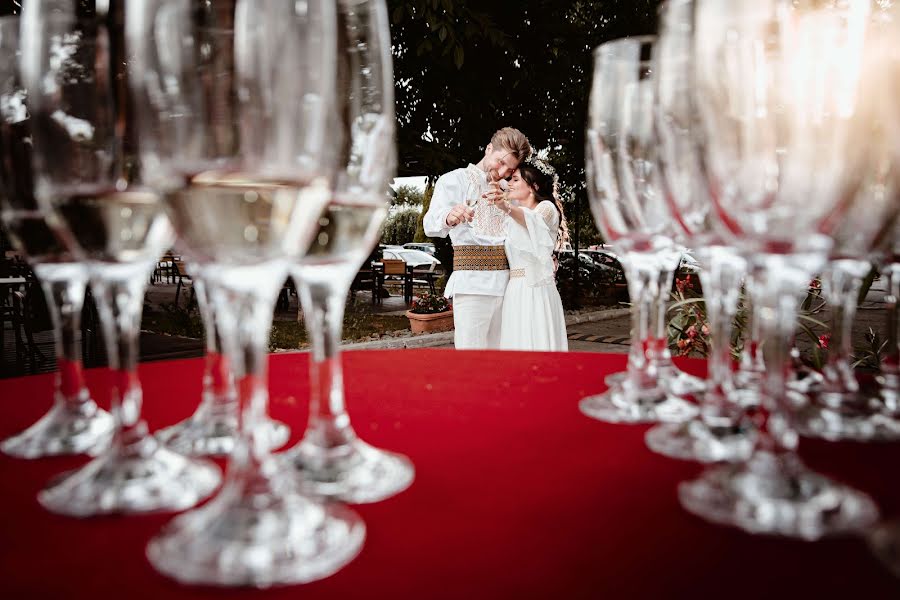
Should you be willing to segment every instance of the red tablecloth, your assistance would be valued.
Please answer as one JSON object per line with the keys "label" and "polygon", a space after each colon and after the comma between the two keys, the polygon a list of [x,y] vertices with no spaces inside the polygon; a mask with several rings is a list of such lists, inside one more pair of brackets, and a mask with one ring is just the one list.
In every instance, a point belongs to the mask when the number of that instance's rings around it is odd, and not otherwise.
{"label": "red tablecloth", "polygon": [[[644,427],[607,425],[587,418],[577,410],[578,398],[603,389],[603,375],[624,368],[624,356],[585,354],[470,353],[439,350],[348,353],[345,360],[349,410],[360,435],[373,444],[408,454],[418,468],[414,485],[403,494],[378,504],[357,507],[369,529],[362,555],[329,579],[302,586],[258,591],[182,587],[154,572],[143,555],[146,542],[171,516],[114,517],[81,521],[48,514],[37,505],[35,494],[52,475],[82,463],[83,459],[18,460],[0,457],[0,598],[176,598],[225,596],[263,598],[651,598],[851,597],[868,599],[900,597],[900,583],[879,566],[861,539],[841,539],[810,543],[755,537],[706,523],[685,513],[676,502],[676,483],[697,473],[699,466],[665,459],[646,450],[643,440]],[[802,452],[810,464],[874,494],[886,516],[900,515],[899,445],[832,444],[803,441]],[[187,360],[142,365],[146,418],[153,429],[173,423],[192,412],[199,398],[201,361]],[[271,365],[272,413],[301,433],[306,418],[307,364],[305,354],[273,355]],[[0,381],[0,437],[26,427],[49,407],[50,376]],[[105,371],[87,374],[102,405]],[[681,365],[699,375],[704,363],[689,360]]]}

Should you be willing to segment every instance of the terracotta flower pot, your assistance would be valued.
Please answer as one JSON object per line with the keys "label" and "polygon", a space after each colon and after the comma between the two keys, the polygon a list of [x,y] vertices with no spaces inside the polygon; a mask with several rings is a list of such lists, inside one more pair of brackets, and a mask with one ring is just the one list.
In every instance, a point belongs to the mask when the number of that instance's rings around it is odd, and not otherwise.
{"label": "terracotta flower pot", "polygon": [[406,315],[409,319],[412,332],[417,333],[439,332],[452,330],[454,326],[452,309],[441,313],[420,314],[407,311]]}

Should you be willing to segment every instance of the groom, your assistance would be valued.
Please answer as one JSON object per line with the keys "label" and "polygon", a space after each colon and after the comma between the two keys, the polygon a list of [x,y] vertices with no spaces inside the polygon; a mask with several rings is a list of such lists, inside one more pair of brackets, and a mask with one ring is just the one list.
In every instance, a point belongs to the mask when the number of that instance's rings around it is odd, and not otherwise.
{"label": "groom", "polygon": [[478,236],[472,222],[476,212],[465,204],[470,193],[480,200],[482,194],[487,192],[492,182],[497,182],[510,176],[521,162],[530,156],[532,149],[525,135],[515,128],[507,127],[496,132],[487,146],[484,155],[478,164],[454,170],[441,176],[436,184],[429,209],[423,219],[424,232],[431,237],[446,237],[449,233],[454,250],[453,271],[446,285],[445,296],[453,299],[455,334],[455,348],[460,349],[498,348],[502,301],[509,277],[509,269],[504,250],[505,231],[496,225],[504,222],[498,218],[500,209],[482,200],[477,207],[479,223]]}

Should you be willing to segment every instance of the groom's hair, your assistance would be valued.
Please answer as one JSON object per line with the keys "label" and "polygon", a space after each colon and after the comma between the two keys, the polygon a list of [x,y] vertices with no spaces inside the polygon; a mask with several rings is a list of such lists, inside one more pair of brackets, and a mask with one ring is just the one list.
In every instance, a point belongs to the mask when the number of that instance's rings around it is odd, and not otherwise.
{"label": "groom's hair", "polygon": [[491,143],[495,149],[502,147],[511,153],[515,155],[520,162],[525,160],[531,156],[532,149],[527,138],[522,132],[515,128],[511,127],[505,127],[495,132],[491,139]]}

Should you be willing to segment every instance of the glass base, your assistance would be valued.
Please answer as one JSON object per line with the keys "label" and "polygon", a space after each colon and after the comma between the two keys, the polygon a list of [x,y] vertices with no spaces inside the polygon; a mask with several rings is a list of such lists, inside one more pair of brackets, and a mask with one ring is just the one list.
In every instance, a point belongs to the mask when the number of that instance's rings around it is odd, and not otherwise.
{"label": "glass base", "polygon": [[613,387],[601,394],[584,398],[579,404],[580,411],[589,417],[609,423],[654,423],[659,422],[680,423],[693,419],[698,413],[697,406],[662,389],[635,390],[626,385]]}
{"label": "glass base", "polygon": [[740,368],[734,372],[734,385],[735,389],[730,393],[733,401],[745,408],[759,407],[762,403],[762,391],[764,384],[764,373],[759,371],[751,370],[744,370]]}
{"label": "glass base", "polygon": [[361,550],[365,537],[365,525],[357,514],[343,505],[323,504],[300,495],[288,483],[273,488],[272,482],[256,478],[245,486],[230,480],[218,496],[205,506],[177,517],[147,546],[147,558],[158,571],[182,583],[225,586],[246,586],[263,587],[304,583],[329,576],[351,561]]}
{"label": "glass base", "polygon": [[794,417],[793,424],[802,435],[834,441],[847,440],[868,442],[877,441],[889,442],[900,440],[900,420],[884,412],[884,407],[878,399],[867,399],[856,391],[845,394],[820,394],[811,396],[809,404],[802,408]]}
{"label": "glass base", "polygon": [[114,418],[107,412],[97,407],[92,399],[75,404],[68,404],[64,402],[55,402],[52,408],[42,417],[26,430],[0,443],[0,449],[5,454],[21,458],[33,459],[47,456],[87,454],[95,457],[109,446],[114,428]]}
{"label": "glass base", "polygon": [[[222,457],[231,455],[238,435],[238,419],[233,416],[208,414],[196,414],[188,419],[159,431],[155,435],[164,445],[178,453],[190,456],[213,456]],[[288,426],[280,422],[267,418],[258,425],[259,431],[258,435],[269,451],[283,446],[288,440],[291,431]]]}
{"label": "glass base", "polygon": [[[672,365],[669,367],[664,367],[660,369],[660,374],[657,379],[664,385],[670,393],[676,396],[688,396],[701,393],[707,388],[703,379],[690,375]],[[609,388],[621,386],[627,377],[627,371],[622,371],[607,376],[604,381]]]}
{"label": "glass base", "polygon": [[303,492],[311,495],[358,504],[377,502],[395,495],[410,486],[414,479],[415,471],[413,464],[407,457],[375,448],[357,438],[351,443],[328,449],[303,441],[282,456],[300,475],[300,487]]}
{"label": "glass base", "polygon": [[878,511],[873,501],[865,494],[835,482],[806,468],[796,456],[783,456],[779,458],[767,453],[757,453],[749,462],[739,465],[726,465],[710,468],[697,479],[681,483],[678,491],[681,504],[688,511],[711,522],[740,528],[750,533],[776,535],[811,540],[815,540],[827,535],[859,531],[873,524],[878,519]]}
{"label": "glass base", "polygon": [[672,458],[706,463],[721,462],[738,462],[747,460],[752,452],[756,437],[756,430],[749,423],[726,426],[712,426],[701,420],[697,419],[681,424],[666,423],[658,425],[646,432],[645,439],[647,446],[656,453]]}
{"label": "glass base", "polygon": [[143,513],[161,511],[180,511],[195,505],[210,495],[221,482],[221,474],[217,466],[207,461],[184,457],[162,446],[152,437],[148,436],[128,446],[116,444],[80,469],[63,474],[51,481],[38,496],[38,500],[47,510],[59,514],[80,517],[117,513]]}
{"label": "glass base", "polygon": [[868,537],[868,541],[871,548],[874,553],[879,559],[896,577],[900,577],[900,522],[895,521],[882,524],[872,530]]}

